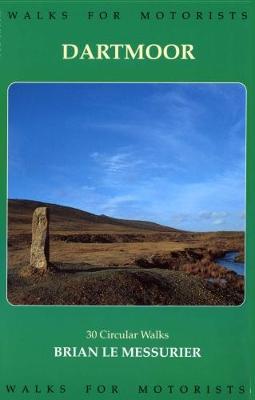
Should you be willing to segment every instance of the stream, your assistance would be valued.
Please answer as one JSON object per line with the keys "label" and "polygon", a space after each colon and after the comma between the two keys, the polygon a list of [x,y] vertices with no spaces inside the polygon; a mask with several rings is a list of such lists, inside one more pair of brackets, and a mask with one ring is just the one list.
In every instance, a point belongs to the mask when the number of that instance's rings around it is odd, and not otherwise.
{"label": "stream", "polygon": [[240,262],[235,262],[235,258],[239,253],[235,251],[229,251],[222,257],[216,259],[215,262],[221,266],[222,266],[229,269],[230,270],[234,271],[238,274],[243,276],[244,274],[244,263]]}

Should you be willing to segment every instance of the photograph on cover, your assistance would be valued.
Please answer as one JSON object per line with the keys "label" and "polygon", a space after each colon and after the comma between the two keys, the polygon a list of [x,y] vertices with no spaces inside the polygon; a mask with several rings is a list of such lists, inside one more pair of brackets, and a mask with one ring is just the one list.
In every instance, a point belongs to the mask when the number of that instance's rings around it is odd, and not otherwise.
{"label": "photograph on cover", "polygon": [[8,263],[7,300],[14,305],[195,305],[226,306],[241,305],[244,300],[245,273],[244,258],[245,211],[245,161],[246,89],[241,83],[13,83],[8,90]]}

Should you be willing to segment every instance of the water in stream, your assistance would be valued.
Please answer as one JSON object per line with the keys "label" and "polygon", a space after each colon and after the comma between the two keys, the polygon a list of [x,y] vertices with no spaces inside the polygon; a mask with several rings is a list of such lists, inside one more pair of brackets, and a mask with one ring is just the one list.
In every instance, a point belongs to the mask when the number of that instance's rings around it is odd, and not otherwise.
{"label": "water in stream", "polygon": [[238,274],[243,276],[244,274],[244,263],[240,262],[235,262],[235,258],[238,254],[238,252],[234,251],[229,251],[222,257],[215,260],[216,263],[224,267],[236,272]]}

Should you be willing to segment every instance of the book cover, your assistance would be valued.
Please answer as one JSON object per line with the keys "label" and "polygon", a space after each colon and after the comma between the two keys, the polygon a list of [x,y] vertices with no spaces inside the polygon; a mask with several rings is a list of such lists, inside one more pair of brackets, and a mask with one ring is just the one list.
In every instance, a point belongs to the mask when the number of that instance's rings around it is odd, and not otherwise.
{"label": "book cover", "polygon": [[56,1],[25,1],[0,2],[0,75],[1,207],[0,372],[0,399],[145,399],[234,399],[254,399],[254,213],[254,69],[254,1]]}

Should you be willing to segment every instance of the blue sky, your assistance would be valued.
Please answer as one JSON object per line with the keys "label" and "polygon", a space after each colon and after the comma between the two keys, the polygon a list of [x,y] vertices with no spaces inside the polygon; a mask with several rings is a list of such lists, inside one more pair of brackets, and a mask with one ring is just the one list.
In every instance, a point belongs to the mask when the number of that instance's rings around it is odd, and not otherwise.
{"label": "blue sky", "polygon": [[13,84],[9,90],[9,197],[44,201],[76,207],[93,213],[122,218],[149,220],[178,228],[198,231],[239,230],[244,228],[245,214],[245,89],[241,84]]}

